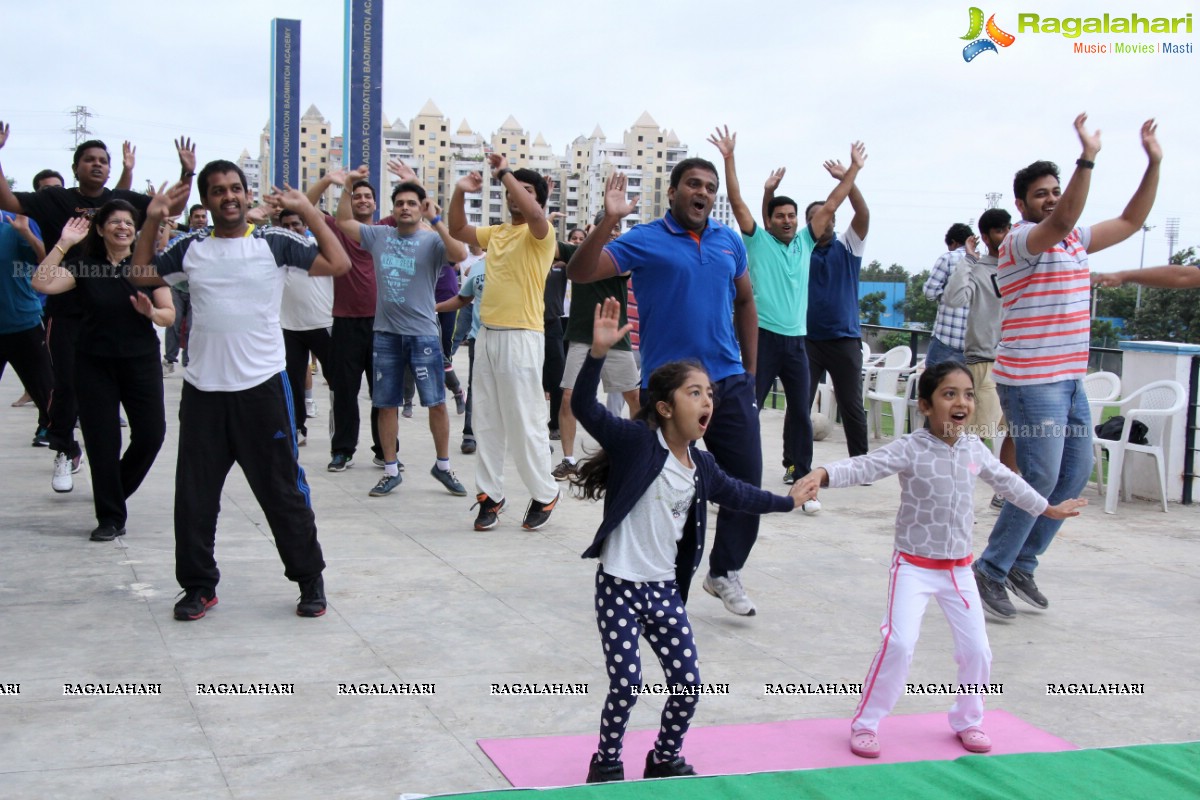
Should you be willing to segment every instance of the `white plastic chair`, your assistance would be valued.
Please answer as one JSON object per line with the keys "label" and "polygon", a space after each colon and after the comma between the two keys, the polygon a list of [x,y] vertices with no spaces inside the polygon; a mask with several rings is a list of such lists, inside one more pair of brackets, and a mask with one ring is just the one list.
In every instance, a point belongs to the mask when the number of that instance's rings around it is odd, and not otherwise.
{"label": "white plastic chair", "polygon": [[[915,371],[909,365],[911,358],[911,349],[906,346],[898,346],[884,353],[877,365],[867,370],[867,378],[864,382],[869,414],[871,418],[873,437],[877,439],[882,436],[882,409],[885,404],[890,407],[894,430],[893,435],[898,436],[905,434],[905,422],[908,418],[908,398],[900,394],[899,385],[901,378]],[[873,378],[873,385],[869,382]]]}
{"label": "white plastic chair", "polygon": [[1121,391],[1121,377],[1113,372],[1098,371],[1087,375],[1083,380],[1084,389],[1090,406],[1093,424],[1100,424],[1103,407],[1117,400]]}
{"label": "white plastic chair", "polygon": [[924,365],[918,365],[907,377],[904,395],[906,403],[909,431],[915,431],[924,425],[923,418],[918,406],[918,383]]}
{"label": "white plastic chair", "polygon": [[[1163,512],[1167,512],[1166,477],[1166,444],[1169,440],[1172,421],[1184,408],[1186,401],[1186,391],[1180,383],[1170,380],[1161,380],[1145,385],[1117,403],[1101,404],[1116,407],[1125,420],[1120,440],[1101,439],[1093,433],[1099,487],[1105,498],[1105,512],[1114,515],[1119,494],[1128,499],[1123,480],[1123,470],[1128,452],[1148,454],[1153,457],[1157,466],[1159,486]],[[1147,445],[1132,444],[1128,441],[1134,420],[1139,420],[1147,426]],[[1109,476],[1105,489],[1103,476],[1102,451],[1109,452]]]}

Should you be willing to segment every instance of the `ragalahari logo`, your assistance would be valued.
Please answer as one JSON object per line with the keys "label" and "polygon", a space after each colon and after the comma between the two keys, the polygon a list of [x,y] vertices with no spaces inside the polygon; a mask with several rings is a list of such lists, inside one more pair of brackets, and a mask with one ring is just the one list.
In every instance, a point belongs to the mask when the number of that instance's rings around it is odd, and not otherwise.
{"label": "ragalahari logo", "polygon": [[[985,51],[998,52],[997,45],[1001,47],[1008,47],[1015,41],[1015,37],[999,28],[996,23],[994,14],[988,18],[985,27],[983,11],[977,7],[969,8],[970,24],[968,33],[960,38],[972,41],[962,49],[964,61],[969,62]],[[987,38],[979,38],[982,32],[987,33]]]}

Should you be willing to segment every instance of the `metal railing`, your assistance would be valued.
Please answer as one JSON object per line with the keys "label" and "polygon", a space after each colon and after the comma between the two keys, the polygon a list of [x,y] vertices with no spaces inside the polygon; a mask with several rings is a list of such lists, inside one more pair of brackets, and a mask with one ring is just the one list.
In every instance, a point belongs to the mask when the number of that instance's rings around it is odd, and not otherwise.
{"label": "metal railing", "polygon": [[[928,345],[931,335],[930,331],[902,327],[862,324],[862,338],[870,347],[874,354],[885,350],[881,342],[884,337],[894,333],[908,335],[907,345],[911,351],[910,366],[915,366],[918,360],[928,349]],[[1123,351],[1113,348],[1090,347],[1089,352],[1088,372],[1106,371],[1121,375]],[[775,380],[764,406],[766,408],[777,409],[783,407],[783,392],[778,380]],[[1192,378],[1192,393],[1197,392],[1197,378]],[[1189,442],[1193,440],[1192,428],[1189,427]],[[1191,401],[1194,408],[1197,400],[1194,393]],[[1194,361],[1193,366],[1194,375],[1198,368]],[[1190,427],[1196,421],[1192,419],[1188,422]]]}

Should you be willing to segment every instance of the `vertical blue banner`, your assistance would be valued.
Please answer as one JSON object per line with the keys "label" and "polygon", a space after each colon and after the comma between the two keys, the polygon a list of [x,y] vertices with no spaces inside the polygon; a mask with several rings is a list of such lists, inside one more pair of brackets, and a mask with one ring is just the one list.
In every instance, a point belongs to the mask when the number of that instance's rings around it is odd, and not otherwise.
{"label": "vertical blue banner", "polygon": [[302,190],[300,156],[300,124],[301,110],[299,106],[301,25],[300,20],[274,19],[272,23],[271,74],[271,111],[269,128],[270,142],[270,162],[262,186],[263,194],[269,192],[272,186],[282,187],[286,185]]}
{"label": "vertical blue banner", "polygon": [[368,180],[381,192],[386,155],[383,150],[382,134],[383,0],[346,0],[345,43],[344,142],[344,164],[349,170],[364,165],[368,167]]}

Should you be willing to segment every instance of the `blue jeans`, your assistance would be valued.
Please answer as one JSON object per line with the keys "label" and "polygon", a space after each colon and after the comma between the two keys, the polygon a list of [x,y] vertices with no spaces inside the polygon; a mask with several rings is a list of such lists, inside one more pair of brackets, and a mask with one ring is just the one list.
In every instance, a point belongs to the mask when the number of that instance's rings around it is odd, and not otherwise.
{"label": "blue jeans", "polygon": [[440,340],[437,336],[421,336],[396,334],[375,330],[372,356],[375,379],[372,391],[372,403],[375,408],[399,408],[404,402],[404,377],[406,368],[410,368],[414,377],[421,405],[426,408],[445,403],[445,393],[443,380],[444,362]]}
{"label": "blue jeans", "polygon": [[[1023,478],[1052,505],[1079,495],[1086,485],[1092,469],[1093,459],[1090,412],[1082,380],[1025,386],[998,385],[999,398],[1016,448],[1017,463]],[[1034,517],[1007,502],[995,523],[986,548],[978,561],[979,571],[993,580],[1003,581],[1013,567],[1031,574],[1036,570],[1039,555],[1046,551],[1062,523],[1044,516]]]}
{"label": "blue jeans", "polygon": [[929,367],[941,362],[950,360],[954,360],[965,364],[965,360],[964,351],[960,349],[955,349],[946,344],[936,337],[931,337],[925,358],[925,366]]}

